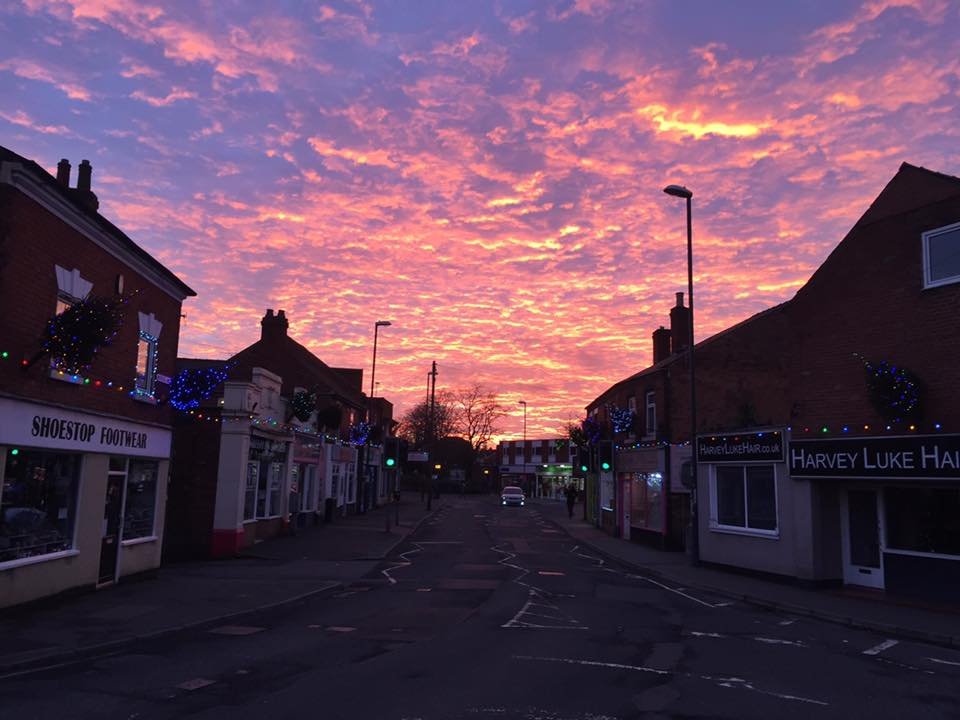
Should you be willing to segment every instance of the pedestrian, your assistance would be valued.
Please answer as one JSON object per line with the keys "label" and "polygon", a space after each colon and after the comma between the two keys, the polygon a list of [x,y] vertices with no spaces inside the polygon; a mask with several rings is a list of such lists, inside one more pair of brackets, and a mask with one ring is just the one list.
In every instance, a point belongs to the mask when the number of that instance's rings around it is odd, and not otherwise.
{"label": "pedestrian", "polygon": [[299,511],[299,494],[298,485],[295,481],[290,484],[289,503],[289,532],[291,536],[296,536]]}
{"label": "pedestrian", "polygon": [[572,483],[567,486],[565,493],[568,512],[569,516],[572,520],[574,507],[577,496],[577,490]]}

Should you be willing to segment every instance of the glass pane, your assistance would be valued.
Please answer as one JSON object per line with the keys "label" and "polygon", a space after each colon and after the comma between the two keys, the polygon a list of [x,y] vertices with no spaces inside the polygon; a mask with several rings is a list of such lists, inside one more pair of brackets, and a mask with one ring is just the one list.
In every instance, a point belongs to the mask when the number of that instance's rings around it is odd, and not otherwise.
{"label": "glass pane", "polygon": [[109,472],[116,472],[125,473],[127,468],[127,458],[112,456],[109,461]]}
{"label": "glass pane", "polygon": [[960,556],[960,489],[954,488],[887,488],[885,498],[887,529],[887,544],[889,548]]}
{"label": "glass pane", "polygon": [[280,496],[282,479],[282,471],[283,465],[279,463],[271,463],[270,468],[270,509],[269,511],[271,515],[278,515],[281,510]]}
{"label": "glass pane", "polygon": [[717,490],[717,500],[718,522],[722,525],[745,527],[744,487],[743,470],[741,466],[726,467],[721,465],[717,470],[716,486]]}
{"label": "glass pane", "polygon": [[662,530],[663,524],[663,494],[662,489],[663,481],[661,473],[650,473],[646,475],[647,501],[647,527],[652,530]]}
{"label": "glass pane", "polygon": [[773,466],[748,466],[746,470],[747,488],[747,512],[748,526],[755,529],[772,530],[777,529],[777,519],[774,470]]}
{"label": "glass pane", "polygon": [[129,539],[153,536],[158,467],[157,461],[131,460],[127,480],[127,491],[124,513],[123,539]]}
{"label": "glass pane", "polygon": [[267,517],[267,507],[268,489],[267,485],[268,479],[268,473],[266,470],[266,462],[262,462],[258,472],[258,485],[256,518]]}
{"label": "glass pane", "polygon": [[72,547],[81,456],[76,455],[21,451],[16,455],[8,451],[0,503],[0,562],[62,551]]}
{"label": "glass pane", "polygon": [[935,281],[956,277],[960,277],[960,227],[953,230],[928,237],[928,248],[930,267],[930,280]]}
{"label": "glass pane", "polygon": [[244,520],[254,519],[255,513],[257,494],[257,488],[259,473],[259,466],[257,462],[248,462],[244,502]]}

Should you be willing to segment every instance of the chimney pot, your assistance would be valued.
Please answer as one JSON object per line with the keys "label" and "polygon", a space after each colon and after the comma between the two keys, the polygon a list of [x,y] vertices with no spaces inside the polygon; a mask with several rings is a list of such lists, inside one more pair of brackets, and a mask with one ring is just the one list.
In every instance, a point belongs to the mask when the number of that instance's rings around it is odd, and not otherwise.
{"label": "chimney pot", "polygon": [[57,180],[63,187],[69,187],[71,169],[71,165],[68,159],[64,158],[59,161],[57,168]]}
{"label": "chimney pot", "polygon": [[280,309],[275,316],[272,309],[267,309],[266,315],[262,318],[261,323],[262,330],[261,335],[261,340],[268,340],[272,341],[279,340],[287,336],[287,331],[289,324],[284,311]]}
{"label": "chimney pot", "polygon": [[676,293],[677,301],[677,305],[670,310],[670,318],[671,348],[673,353],[678,353],[690,346],[690,315],[689,308],[683,305],[683,292]]}
{"label": "chimney pot", "polygon": [[684,292],[676,292],[676,307],[684,307]]}
{"label": "chimney pot", "polygon": [[83,159],[78,167],[77,189],[83,191],[91,192],[92,167],[88,159]]}
{"label": "chimney pot", "polygon": [[671,350],[671,331],[661,325],[658,329],[654,331],[652,336],[653,340],[653,364],[657,364],[669,357]]}

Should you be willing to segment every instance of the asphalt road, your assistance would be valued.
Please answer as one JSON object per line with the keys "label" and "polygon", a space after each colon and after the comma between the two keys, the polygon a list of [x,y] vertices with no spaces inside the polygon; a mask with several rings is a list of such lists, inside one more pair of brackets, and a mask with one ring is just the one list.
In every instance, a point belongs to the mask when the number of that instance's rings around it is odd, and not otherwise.
{"label": "asphalt road", "polygon": [[614,718],[960,718],[960,653],[758,609],[653,581],[605,561],[576,543],[532,506],[502,509],[492,497],[444,498],[442,508],[365,579],[340,592],[259,617],[248,624],[182,634],[93,661],[0,680],[0,717],[19,720],[56,718],[148,720],[156,718],[240,719],[297,718],[396,720],[610,720]]}

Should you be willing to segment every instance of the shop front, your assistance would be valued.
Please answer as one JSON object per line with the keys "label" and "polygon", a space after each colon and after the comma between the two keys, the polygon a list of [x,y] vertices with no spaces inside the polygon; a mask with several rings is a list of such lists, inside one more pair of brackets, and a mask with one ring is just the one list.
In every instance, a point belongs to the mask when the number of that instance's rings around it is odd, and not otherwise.
{"label": "shop front", "polygon": [[839,546],[833,549],[841,558],[843,580],[845,584],[885,590],[892,594],[941,602],[960,603],[960,435],[903,436],[792,440],[789,453],[790,473],[795,482],[811,481],[834,491],[839,498]]}
{"label": "shop front", "polygon": [[0,606],[25,602],[76,587],[108,585],[125,576],[155,569],[160,563],[171,436],[169,428],[52,406],[0,397]]}
{"label": "shop front", "polygon": [[615,464],[617,472],[617,530],[619,535],[625,539],[633,540],[659,547],[665,547],[668,512],[665,484],[668,460],[666,447],[658,446],[647,448],[625,449],[618,452]]}

